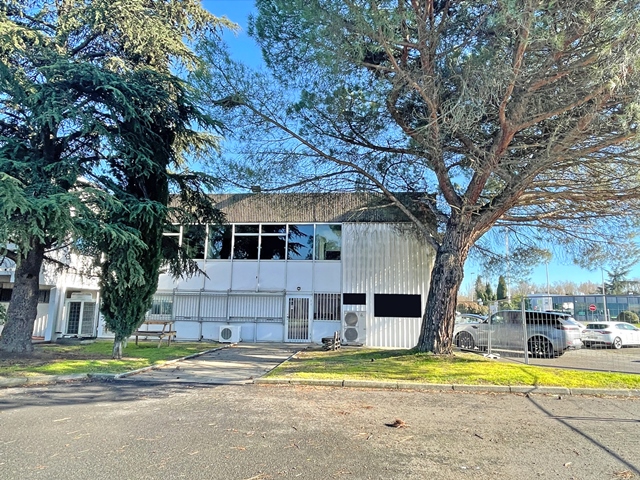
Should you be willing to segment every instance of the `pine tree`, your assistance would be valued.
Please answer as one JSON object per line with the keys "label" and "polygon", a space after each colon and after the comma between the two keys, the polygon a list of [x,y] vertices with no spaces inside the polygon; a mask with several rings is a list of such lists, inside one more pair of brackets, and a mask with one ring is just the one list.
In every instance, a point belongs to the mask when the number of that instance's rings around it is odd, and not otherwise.
{"label": "pine tree", "polygon": [[502,300],[506,300],[508,296],[507,287],[507,285],[504,276],[500,275],[499,277],[497,289],[496,294],[496,298],[498,301]]}
{"label": "pine tree", "polygon": [[[156,270],[157,260],[149,262],[143,251],[156,256],[161,228],[167,215],[168,183],[194,188],[198,198],[203,177],[188,172],[182,176],[182,154],[196,138],[195,147],[210,148],[216,145],[216,137],[203,133],[186,134],[192,120],[201,120],[199,127],[212,128],[218,125],[209,118],[197,114],[197,105],[188,99],[171,69],[181,66],[193,67],[200,61],[188,45],[199,35],[213,35],[223,23],[204,10],[196,0],[168,0],[151,5],[143,0],[96,0],[89,2],[42,0],[10,0],[0,3],[0,28],[3,32],[0,77],[0,198],[0,252],[16,262],[14,289],[7,313],[7,321],[0,339],[0,350],[25,354],[32,350],[31,334],[36,316],[40,268],[50,252],[69,245],[96,256],[103,247],[111,265],[120,269],[111,273],[123,280],[122,287],[136,289],[146,298],[158,279],[146,277]],[[132,264],[113,260],[115,251],[124,252]],[[125,318],[126,325],[143,319],[136,312],[137,319]],[[160,157],[153,144],[161,144],[165,147]],[[133,174],[136,178],[138,189],[130,187]],[[131,213],[129,218],[116,215],[124,211]],[[140,283],[149,282],[149,288],[140,289]],[[142,306],[150,301],[138,298]],[[165,113],[180,111],[179,115]]]}

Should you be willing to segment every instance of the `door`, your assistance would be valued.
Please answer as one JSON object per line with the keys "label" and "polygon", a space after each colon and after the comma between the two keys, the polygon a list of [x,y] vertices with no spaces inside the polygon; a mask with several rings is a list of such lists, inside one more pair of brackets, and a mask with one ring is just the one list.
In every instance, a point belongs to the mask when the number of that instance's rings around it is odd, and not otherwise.
{"label": "door", "polygon": [[67,312],[66,333],[67,335],[90,336],[94,335],[95,314],[96,304],[95,302],[76,301],[69,301],[67,304]]}
{"label": "door", "polygon": [[310,305],[311,307],[310,297],[288,297],[287,301],[286,336],[286,341],[293,342],[308,342],[310,339],[309,335],[310,313]]}

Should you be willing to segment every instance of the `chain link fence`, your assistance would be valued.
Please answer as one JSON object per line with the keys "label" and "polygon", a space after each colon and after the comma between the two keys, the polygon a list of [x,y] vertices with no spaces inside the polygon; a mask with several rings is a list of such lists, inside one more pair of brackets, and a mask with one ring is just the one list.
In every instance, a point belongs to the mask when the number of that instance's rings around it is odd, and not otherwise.
{"label": "chain link fence", "polygon": [[584,323],[578,322],[567,312],[529,310],[523,301],[518,310],[495,302],[490,306],[490,314],[486,318],[470,315],[462,315],[458,317],[454,331],[454,344],[462,350],[476,352],[491,358],[498,358],[526,364],[599,371],[607,371],[627,373],[640,373],[640,326],[617,320],[597,320]]}

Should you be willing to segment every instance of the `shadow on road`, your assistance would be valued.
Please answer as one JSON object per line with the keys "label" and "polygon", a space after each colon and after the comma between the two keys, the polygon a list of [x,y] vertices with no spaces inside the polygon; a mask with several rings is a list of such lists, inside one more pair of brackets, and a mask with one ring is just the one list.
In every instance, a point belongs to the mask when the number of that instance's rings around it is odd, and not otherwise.
{"label": "shadow on road", "polygon": [[559,422],[573,431],[624,465],[635,474],[640,475],[640,468],[629,461],[623,458],[611,449],[577,427],[568,422],[569,420],[595,422],[621,422],[640,423],[640,420],[636,419],[605,418],[593,417],[561,416],[555,415],[541,405],[533,398],[529,395],[528,399],[533,405],[550,418]]}
{"label": "shadow on road", "polygon": [[16,409],[37,406],[44,407],[62,405],[73,405],[110,402],[133,402],[153,398],[164,398],[185,392],[194,389],[208,389],[220,387],[216,385],[192,383],[188,384],[166,384],[162,382],[138,382],[134,381],[122,382],[110,382],[95,380],[90,381],[28,387],[13,389],[0,393],[0,410]]}

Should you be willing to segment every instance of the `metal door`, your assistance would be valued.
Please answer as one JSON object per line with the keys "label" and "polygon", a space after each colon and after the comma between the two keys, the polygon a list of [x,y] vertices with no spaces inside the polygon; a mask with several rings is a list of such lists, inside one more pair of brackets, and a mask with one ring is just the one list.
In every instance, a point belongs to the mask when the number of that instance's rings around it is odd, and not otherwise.
{"label": "metal door", "polygon": [[295,342],[306,342],[310,340],[309,335],[310,311],[310,297],[287,297],[287,304],[288,302],[286,325],[286,341]]}

